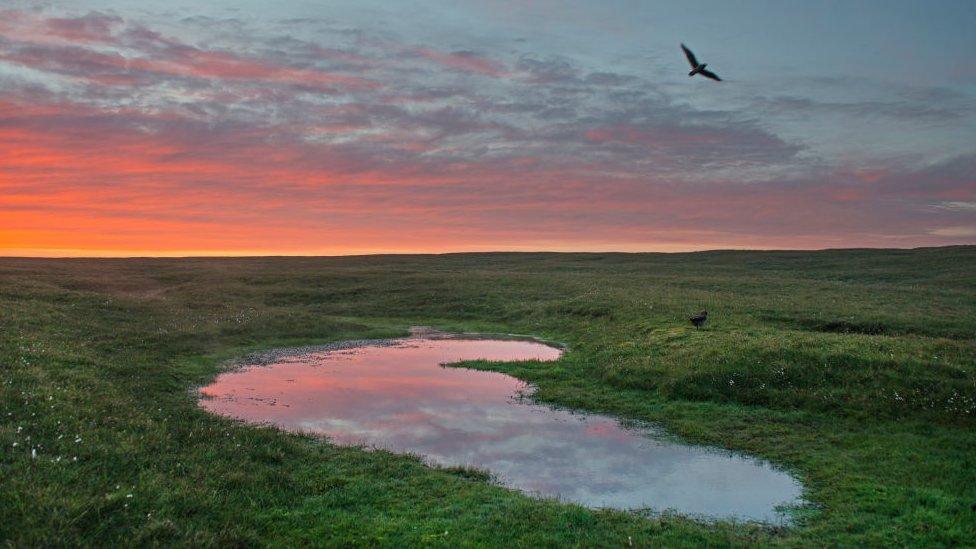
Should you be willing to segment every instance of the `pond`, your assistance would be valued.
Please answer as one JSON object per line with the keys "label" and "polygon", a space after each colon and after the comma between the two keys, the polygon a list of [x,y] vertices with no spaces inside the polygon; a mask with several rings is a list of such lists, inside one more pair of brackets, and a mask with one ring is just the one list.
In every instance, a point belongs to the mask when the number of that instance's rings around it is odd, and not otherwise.
{"label": "pond", "polygon": [[669,510],[698,517],[783,523],[789,522],[781,507],[800,504],[802,487],[793,477],[763,461],[725,450],[681,443],[654,426],[623,422],[612,417],[553,408],[530,400],[531,386],[509,375],[441,365],[467,360],[516,361],[546,361],[558,359],[562,350],[536,341],[427,334],[394,340],[360,342],[328,347],[270,353],[254,364],[223,374],[202,390],[201,406],[214,413],[294,431],[316,433],[340,445],[360,445],[419,455],[433,465],[474,467],[488,471],[499,484],[536,495],[598,508]]}

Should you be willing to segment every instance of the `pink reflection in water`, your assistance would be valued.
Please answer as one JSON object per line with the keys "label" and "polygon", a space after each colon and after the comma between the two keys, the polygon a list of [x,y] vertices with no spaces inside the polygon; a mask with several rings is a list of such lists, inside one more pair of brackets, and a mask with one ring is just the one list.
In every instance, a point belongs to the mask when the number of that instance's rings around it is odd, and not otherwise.
{"label": "pink reflection in water", "polygon": [[596,507],[672,509],[695,515],[774,521],[783,519],[774,506],[799,502],[800,486],[792,477],[761,462],[745,457],[651,437],[661,434],[649,429],[624,428],[615,418],[550,409],[520,398],[528,388],[523,382],[503,374],[439,366],[446,363],[479,359],[498,361],[556,360],[562,351],[534,341],[411,337],[380,344],[284,358],[269,366],[252,366],[218,376],[214,383],[202,389],[201,405],[211,412],[259,423],[272,423],[286,429],[321,434],[340,444],[359,444],[422,455],[434,464],[473,466],[490,470],[503,485]]}

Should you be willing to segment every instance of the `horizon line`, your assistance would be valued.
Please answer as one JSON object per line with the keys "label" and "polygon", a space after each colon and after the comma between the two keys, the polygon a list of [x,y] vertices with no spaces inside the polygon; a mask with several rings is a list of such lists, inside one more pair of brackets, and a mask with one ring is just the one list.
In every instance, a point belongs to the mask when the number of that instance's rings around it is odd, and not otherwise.
{"label": "horizon line", "polygon": [[382,251],[383,252],[317,254],[313,253],[245,253],[241,254],[217,252],[196,254],[192,253],[182,254],[178,252],[173,254],[91,255],[5,255],[0,251],[0,260],[13,259],[180,259],[241,259],[274,258],[338,258],[398,256],[432,256],[490,254],[546,254],[643,255],[656,254],[663,255],[696,254],[722,252],[807,252],[811,253],[835,251],[911,251],[955,248],[976,247],[976,243],[969,244],[951,244],[936,246],[896,247],[879,247],[865,246],[809,248],[783,248],[766,247],[749,248],[741,247],[690,249],[686,250],[652,250],[636,251],[614,250],[548,250],[544,249],[532,250],[474,250],[427,252],[418,251],[406,252]]}

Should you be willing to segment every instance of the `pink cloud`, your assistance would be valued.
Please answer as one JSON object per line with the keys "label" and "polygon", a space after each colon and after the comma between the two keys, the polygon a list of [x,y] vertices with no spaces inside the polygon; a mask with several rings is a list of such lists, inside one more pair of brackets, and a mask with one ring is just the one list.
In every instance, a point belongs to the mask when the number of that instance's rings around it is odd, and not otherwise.
{"label": "pink cloud", "polygon": [[222,51],[211,51],[187,48],[170,58],[161,60],[152,60],[138,59],[131,62],[131,67],[148,71],[180,76],[189,76],[221,80],[245,80],[303,86],[324,89],[339,87],[357,89],[375,89],[379,84],[364,78],[341,75],[317,69],[295,67],[238,55]]}
{"label": "pink cloud", "polygon": [[505,76],[509,73],[501,64],[472,52],[458,52],[446,53],[428,48],[419,48],[412,51],[415,54],[448,68],[459,71],[474,73],[497,78]]}
{"label": "pink cloud", "polygon": [[114,41],[113,29],[123,23],[122,18],[92,12],[85,16],[72,18],[49,18],[44,21],[49,34],[74,42],[107,43]]}
{"label": "pink cloud", "polygon": [[[60,73],[104,85],[115,86],[143,85],[155,78],[194,78],[218,81],[226,80],[288,85],[330,92],[340,89],[360,90],[378,88],[379,84],[363,77],[340,74],[313,67],[301,67],[221,50],[206,50],[183,44],[141,27],[130,28],[117,36],[113,34],[113,29],[125,23],[119,18],[93,13],[83,17],[38,19],[19,12],[12,12],[11,23],[0,25],[0,34],[12,40],[0,44],[0,59],[36,69]],[[97,51],[83,46],[93,42],[108,43],[118,46],[141,46],[144,50],[134,54]],[[68,45],[52,42],[51,38],[67,41]]]}

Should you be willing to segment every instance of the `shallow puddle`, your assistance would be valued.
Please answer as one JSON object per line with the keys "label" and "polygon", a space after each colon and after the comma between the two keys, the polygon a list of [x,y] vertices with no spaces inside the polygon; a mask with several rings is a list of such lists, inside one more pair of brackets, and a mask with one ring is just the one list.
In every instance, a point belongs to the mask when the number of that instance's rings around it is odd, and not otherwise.
{"label": "shallow puddle", "polygon": [[731,518],[781,523],[787,519],[776,506],[800,504],[801,486],[793,477],[759,460],[726,451],[676,442],[651,427],[625,425],[612,417],[553,409],[524,398],[530,389],[524,382],[500,373],[441,367],[446,363],[478,359],[498,361],[558,359],[561,350],[534,341],[422,336],[276,358],[267,365],[249,366],[221,375],[202,391],[201,406],[210,411],[252,422],[270,423],[289,430],[322,434],[338,444],[362,445],[421,455],[434,464],[471,466],[490,471],[502,485],[591,507],[666,510],[708,518]]}

